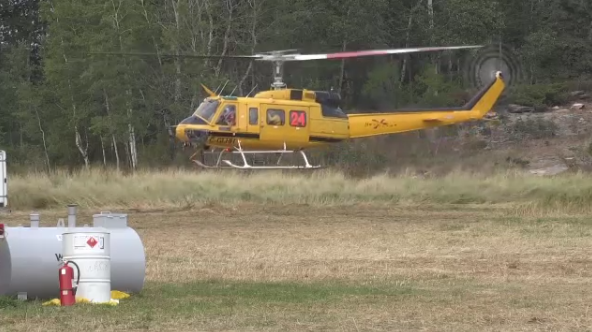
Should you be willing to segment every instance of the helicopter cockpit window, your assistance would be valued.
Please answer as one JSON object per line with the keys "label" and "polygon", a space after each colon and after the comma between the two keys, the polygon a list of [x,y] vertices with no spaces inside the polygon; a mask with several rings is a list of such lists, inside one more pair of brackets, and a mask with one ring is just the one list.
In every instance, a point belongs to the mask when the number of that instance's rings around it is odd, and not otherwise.
{"label": "helicopter cockpit window", "polygon": [[270,125],[279,126],[283,126],[285,122],[285,113],[283,110],[273,109],[268,109],[267,112],[267,124]]}
{"label": "helicopter cockpit window", "polygon": [[179,123],[180,124],[181,124],[200,125],[207,124],[203,119],[198,117],[194,115],[190,115],[192,116],[186,118]]}
{"label": "helicopter cockpit window", "polygon": [[341,97],[338,93],[331,91],[315,91],[315,101],[321,105],[322,117],[343,118],[347,118],[347,116],[340,107],[341,101]]}
{"label": "helicopter cockpit window", "polygon": [[333,105],[321,104],[321,108],[322,114],[325,117],[343,118],[347,118],[348,116],[343,112],[341,108],[337,106],[337,107]]}
{"label": "helicopter cockpit window", "polygon": [[219,125],[234,126],[236,123],[236,106],[232,104],[224,106],[224,107],[221,114],[218,119],[218,120],[216,124]]}
{"label": "helicopter cockpit window", "polygon": [[201,117],[209,122],[211,122],[214,115],[220,103],[218,100],[204,100],[198,107],[194,113],[194,115],[200,116]]}

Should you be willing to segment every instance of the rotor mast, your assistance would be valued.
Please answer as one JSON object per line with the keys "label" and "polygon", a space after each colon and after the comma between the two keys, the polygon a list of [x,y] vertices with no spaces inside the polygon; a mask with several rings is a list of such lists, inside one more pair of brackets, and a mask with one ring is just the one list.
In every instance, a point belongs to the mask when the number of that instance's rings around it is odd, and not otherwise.
{"label": "rotor mast", "polygon": [[281,60],[275,60],[277,61],[273,61],[273,81],[271,84],[271,89],[274,90],[279,90],[284,89],[288,86],[283,82],[283,61]]}
{"label": "rotor mast", "polygon": [[276,90],[287,89],[287,84],[283,80],[283,72],[284,74],[283,66],[285,61],[295,60],[295,55],[299,54],[297,49],[288,49],[284,50],[276,50],[260,54],[264,57],[260,60],[268,61],[272,61],[273,71],[273,81],[271,84],[271,89]]}

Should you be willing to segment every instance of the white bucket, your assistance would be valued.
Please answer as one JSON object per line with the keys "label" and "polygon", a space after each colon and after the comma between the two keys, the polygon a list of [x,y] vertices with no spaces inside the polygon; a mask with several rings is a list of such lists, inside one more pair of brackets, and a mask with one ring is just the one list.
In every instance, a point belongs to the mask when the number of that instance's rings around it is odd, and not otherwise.
{"label": "white bucket", "polygon": [[111,301],[111,275],[110,252],[110,232],[98,232],[71,232],[63,233],[62,237],[63,249],[63,260],[73,262],[72,267],[74,270],[74,287],[78,277],[78,272],[80,272],[80,276],[76,291],[76,297],[86,299],[91,302],[96,303],[105,303]]}

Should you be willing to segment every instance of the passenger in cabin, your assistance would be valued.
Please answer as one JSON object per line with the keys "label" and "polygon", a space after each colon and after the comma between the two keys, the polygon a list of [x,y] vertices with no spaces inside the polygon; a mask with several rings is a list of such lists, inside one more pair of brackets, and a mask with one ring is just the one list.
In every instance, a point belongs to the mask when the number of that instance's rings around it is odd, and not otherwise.
{"label": "passenger in cabin", "polygon": [[282,120],[280,114],[279,114],[276,112],[268,112],[268,121],[267,121],[269,125],[279,126],[282,125]]}

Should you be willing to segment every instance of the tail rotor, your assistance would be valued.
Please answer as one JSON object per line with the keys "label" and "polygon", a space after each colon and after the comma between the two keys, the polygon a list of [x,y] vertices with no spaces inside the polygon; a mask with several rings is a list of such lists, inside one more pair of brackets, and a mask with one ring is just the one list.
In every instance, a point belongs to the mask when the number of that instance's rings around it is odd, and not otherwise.
{"label": "tail rotor", "polygon": [[521,63],[519,58],[513,50],[507,45],[500,43],[486,45],[475,52],[466,64],[465,71],[465,78],[473,88],[479,89],[490,82],[494,78],[497,71],[502,71],[504,75],[504,80],[509,87],[527,81],[526,73]]}

